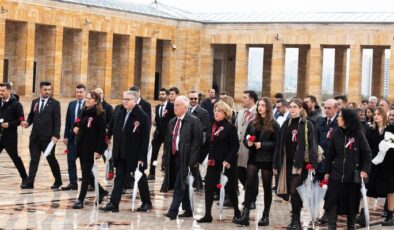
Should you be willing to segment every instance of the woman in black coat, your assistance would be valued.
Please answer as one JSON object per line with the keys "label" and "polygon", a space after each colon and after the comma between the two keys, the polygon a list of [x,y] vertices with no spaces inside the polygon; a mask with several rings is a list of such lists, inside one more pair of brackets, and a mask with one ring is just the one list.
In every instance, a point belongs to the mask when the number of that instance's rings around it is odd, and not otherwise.
{"label": "woman in black coat", "polygon": [[[200,219],[196,221],[199,223],[205,223],[212,222],[212,217],[211,210],[214,198],[214,194],[217,189],[220,182],[220,177],[223,167],[225,167],[225,174],[228,178],[228,181],[225,187],[225,191],[231,202],[234,208],[234,216],[233,220],[241,215],[238,206],[237,187],[235,171],[236,167],[236,156],[239,146],[238,135],[235,127],[231,122],[231,116],[232,112],[230,107],[222,101],[220,101],[214,104],[214,122],[211,129],[211,137],[208,143],[209,147],[208,164],[207,173],[205,177],[205,204],[206,214]],[[204,155],[201,159],[205,159]]]}
{"label": "woman in black coat", "polygon": [[328,180],[328,189],[326,193],[324,208],[328,213],[328,229],[332,230],[336,229],[337,215],[347,215],[347,229],[355,229],[355,215],[358,210],[361,196],[360,189],[360,184],[356,182],[357,177],[367,178],[371,165],[371,151],[365,136],[361,130],[361,124],[356,111],[348,109],[342,109],[337,118],[339,128],[334,131],[329,147],[328,153],[326,157],[326,170],[325,179]]}
{"label": "woman in black coat", "polygon": [[278,134],[280,127],[273,117],[272,106],[271,100],[267,97],[262,97],[257,103],[257,112],[258,112],[254,121],[250,122],[245,133],[244,145],[249,148],[249,158],[247,168],[247,174],[244,207],[241,218],[236,219],[235,223],[243,225],[249,225],[249,213],[251,204],[257,196],[258,192],[258,183],[256,183],[259,169],[261,170],[262,180],[264,191],[264,205],[265,205],[262,217],[258,224],[260,226],[265,226],[269,225],[269,214],[272,201],[272,184],[273,172],[272,168],[273,158],[278,138]]}
{"label": "woman in black coat", "polygon": [[[382,225],[385,226],[394,226],[393,214],[394,204],[394,158],[394,149],[389,149],[382,163],[375,165],[371,163],[371,172],[369,178],[367,195],[374,198],[381,197],[387,197],[388,210],[388,214],[385,220]],[[373,127],[369,131],[367,137],[370,146],[372,151],[372,159],[378,155],[379,149],[379,144],[384,138],[386,132],[390,132],[394,134],[394,126],[388,124],[388,119],[387,114],[382,107],[377,107],[374,111],[374,120]],[[363,208],[362,211],[358,220],[364,220],[363,215]]]}
{"label": "woman in black coat", "polygon": [[[85,107],[81,115],[76,122],[73,130],[76,135],[76,145],[77,155],[80,159],[82,171],[82,180],[80,193],[77,201],[73,206],[74,209],[82,209],[84,206],[84,202],[89,184],[94,187],[94,178],[91,170],[93,166],[95,159],[99,159],[104,152],[106,144],[105,140],[106,130],[106,122],[105,114],[101,106],[100,97],[97,93],[92,91],[87,94],[85,101]],[[109,193],[99,185],[99,203],[101,203],[103,199]]]}
{"label": "woman in black coat", "polygon": [[317,144],[317,136],[313,124],[306,119],[306,112],[303,108],[303,101],[298,98],[295,98],[291,100],[289,105],[290,117],[282,126],[279,132],[279,138],[274,156],[273,165],[274,174],[278,174],[277,194],[287,201],[291,195],[292,217],[291,222],[286,228],[290,230],[297,230],[301,229],[300,215],[302,207],[302,200],[296,189],[299,186],[303,183],[307,176],[306,163],[311,163],[313,168],[317,169],[317,153],[318,149]]}

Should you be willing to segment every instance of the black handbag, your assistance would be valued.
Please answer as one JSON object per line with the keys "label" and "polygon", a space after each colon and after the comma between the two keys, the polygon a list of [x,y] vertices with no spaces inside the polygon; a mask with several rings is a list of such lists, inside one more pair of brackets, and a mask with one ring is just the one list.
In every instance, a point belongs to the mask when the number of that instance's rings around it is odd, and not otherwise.
{"label": "black handbag", "polygon": [[[353,182],[357,184],[361,184],[361,178],[360,174],[361,172],[358,167],[359,167],[359,159],[358,152],[355,152],[355,157],[356,167],[354,171]],[[368,183],[368,178],[364,178],[364,183]]]}

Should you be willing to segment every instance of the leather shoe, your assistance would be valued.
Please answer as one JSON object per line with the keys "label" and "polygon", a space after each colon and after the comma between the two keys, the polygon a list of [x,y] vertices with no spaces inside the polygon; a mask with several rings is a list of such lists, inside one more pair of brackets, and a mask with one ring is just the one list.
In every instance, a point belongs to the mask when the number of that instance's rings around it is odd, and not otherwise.
{"label": "leather shoe", "polygon": [[34,184],[29,182],[26,182],[24,183],[20,186],[22,190],[23,189],[34,189]]}
{"label": "leather shoe", "polygon": [[51,186],[51,190],[60,190],[60,188],[62,185],[62,183],[55,183]]}
{"label": "leather shoe", "polygon": [[72,207],[74,209],[82,209],[84,206],[84,202],[80,200],[77,201],[77,203],[76,201]]}
{"label": "leather shoe", "polygon": [[213,219],[212,216],[205,216],[200,219],[196,221],[198,222],[196,223],[211,223]]}
{"label": "leather shoe", "polygon": [[104,197],[108,195],[108,191],[105,190],[105,191],[100,194],[99,195],[99,204],[101,204],[104,198]]}
{"label": "leather shoe", "polygon": [[78,184],[71,183],[66,186],[61,188],[61,190],[65,191],[70,190],[78,190]]}
{"label": "leather shoe", "polygon": [[148,181],[153,180],[155,180],[155,175],[153,175],[149,174],[147,178]]}
{"label": "leather shoe", "polygon": [[193,212],[191,211],[186,211],[182,214],[178,215],[180,218],[191,217],[193,217]]}
{"label": "leather shoe", "polygon": [[177,218],[177,214],[169,212],[163,215],[171,220],[173,220]]}
{"label": "leather shoe", "polygon": [[104,207],[100,207],[99,210],[105,212],[119,212],[119,207],[114,205],[115,204],[109,203]]}
{"label": "leather shoe", "polygon": [[138,209],[137,207],[137,212],[146,212],[150,210],[151,208],[152,210],[152,204],[150,203],[142,203],[142,204]]}

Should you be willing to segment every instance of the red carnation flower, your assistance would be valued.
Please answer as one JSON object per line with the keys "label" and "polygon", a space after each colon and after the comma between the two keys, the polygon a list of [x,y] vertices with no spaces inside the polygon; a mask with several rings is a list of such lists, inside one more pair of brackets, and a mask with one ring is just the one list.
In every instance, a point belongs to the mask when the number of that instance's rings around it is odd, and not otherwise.
{"label": "red carnation flower", "polygon": [[113,172],[109,172],[107,176],[108,180],[112,180],[114,177],[114,173]]}
{"label": "red carnation flower", "polygon": [[218,183],[216,186],[216,188],[220,190],[222,188],[222,184]]}
{"label": "red carnation flower", "polygon": [[312,165],[311,164],[307,164],[306,167],[306,168],[308,171],[312,170]]}
{"label": "red carnation flower", "polygon": [[79,118],[76,118],[75,122],[78,123],[82,122],[80,121],[82,120],[78,117]]}
{"label": "red carnation flower", "polygon": [[19,121],[22,121],[20,122],[24,121],[25,121],[25,120],[24,116],[20,116],[19,119]]}
{"label": "red carnation flower", "polygon": [[249,136],[248,140],[251,142],[255,142],[256,138],[256,136],[252,135],[250,136]]}
{"label": "red carnation flower", "polygon": [[68,154],[68,150],[66,148],[64,151],[64,154]]}

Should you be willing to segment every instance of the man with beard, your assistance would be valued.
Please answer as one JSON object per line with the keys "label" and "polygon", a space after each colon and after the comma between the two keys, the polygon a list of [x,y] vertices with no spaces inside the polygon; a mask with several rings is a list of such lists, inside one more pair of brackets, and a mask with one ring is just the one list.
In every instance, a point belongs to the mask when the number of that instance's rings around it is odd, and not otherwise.
{"label": "man with beard", "polygon": [[309,95],[305,97],[304,102],[307,108],[308,120],[310,120],[313,124],[316,128],[316,126],[318,119],[322,117],[320,105],[319,107],[316,97],[312,95]]}
{"label": "man with beard", "polygon": [[26,171],[23,162],[18,154],[18,150],[17,146],[18,140],[17,128],[24,119],[23,108],[21,104],[16,98],[12,96],[11,91],[12,89],[10,83],[0,83],[0,95],[1,99],[0,114],[0,152],[5,149],[16,167],[22,180],[22,185],[25,181],[27,177]]}
{"label": "man with beard", "polygon": [[[25,183],[24,182],[21,189],[30,189],[34,188],[34,182],[40,161],[41,153],[45,151],[48,145],[52,141],[55,145],[60,137],[61,118],[60,109],[60,103],[50,96],[51,90],[51,83],[43,80],[40,84],[40,97],[33,100],[32,103],[30,112],[26,121],[22,121],[21,125],[26,128],[33,124],[32,131],[31,131],[29,147],[31,157],[29,171],[29,176]],[[52,190],[58,190],[62,184],[60,169],[58,162],[55,156],[55,148],[55,146],[47,157],[48,162],[55,180],[54,184],[51,187]]]}

